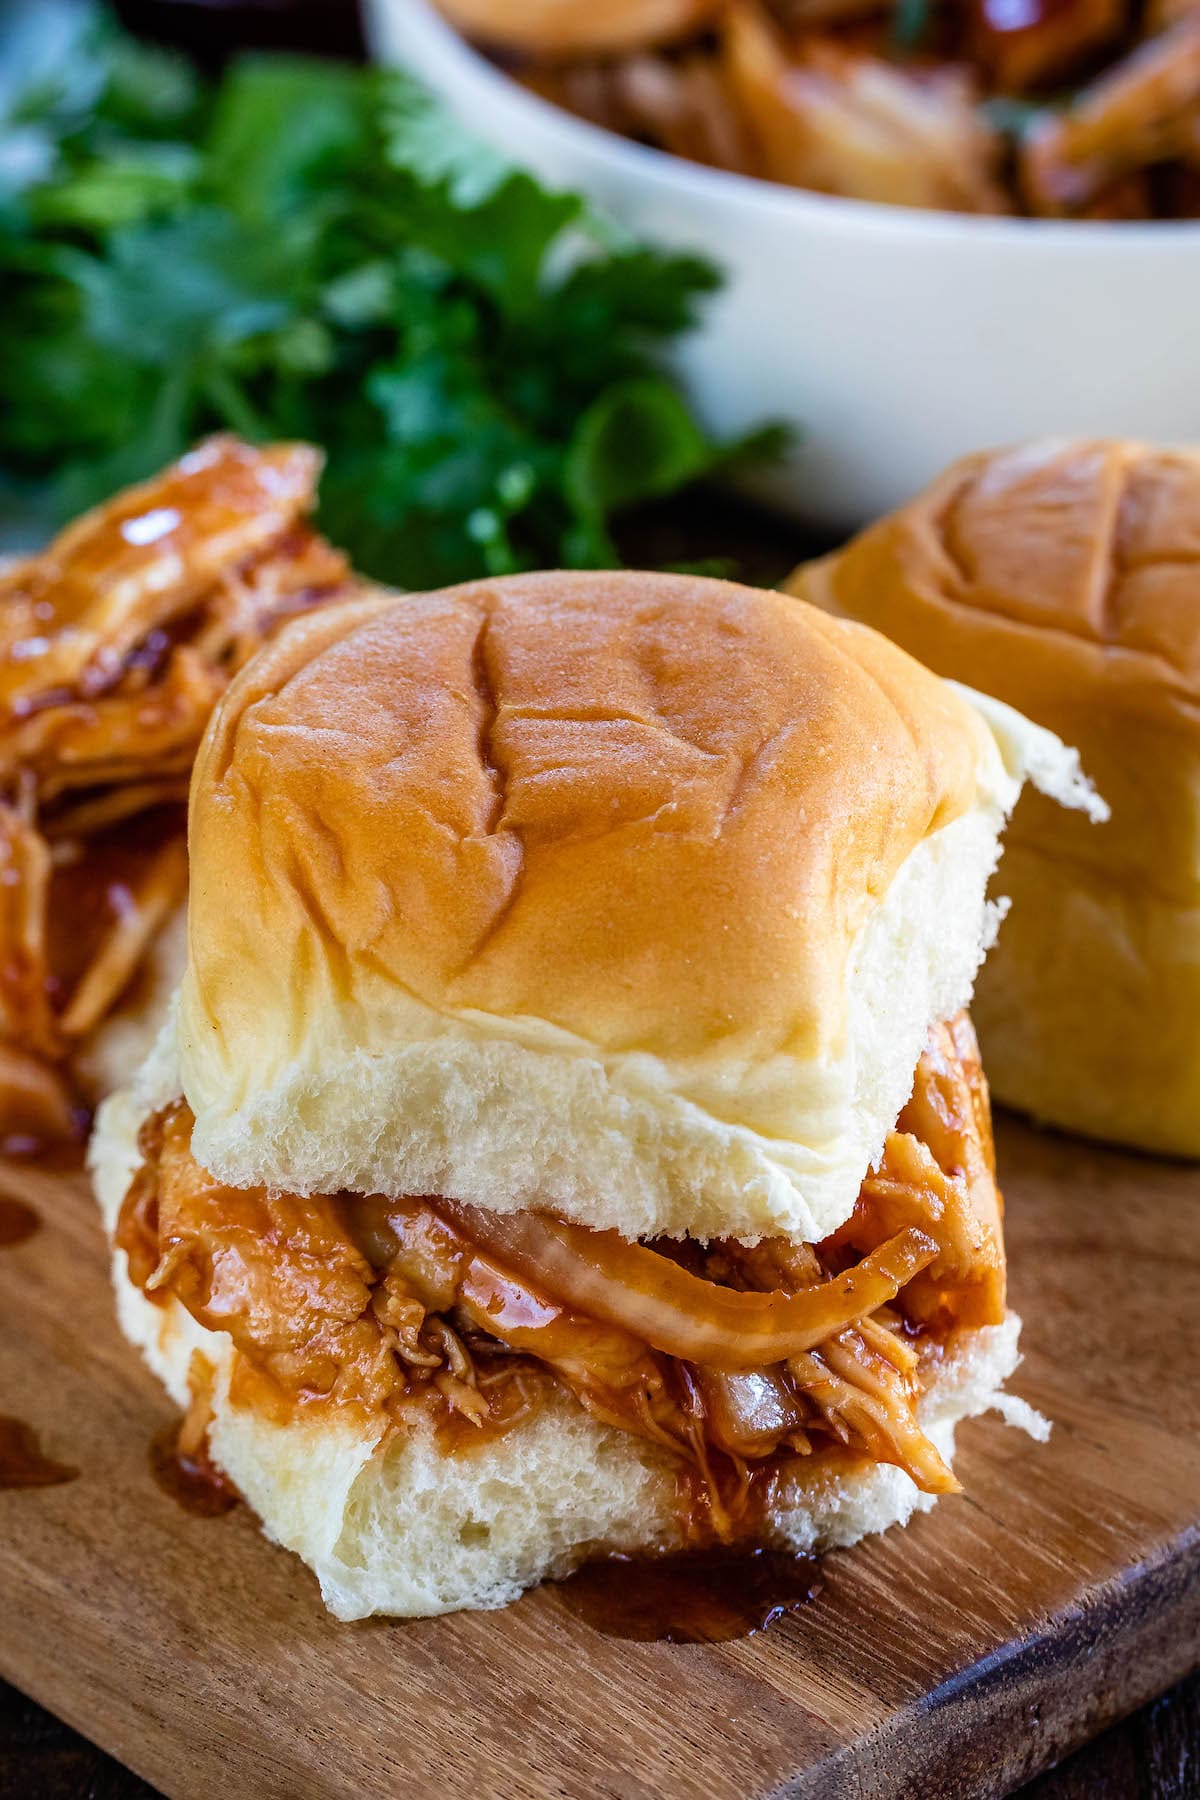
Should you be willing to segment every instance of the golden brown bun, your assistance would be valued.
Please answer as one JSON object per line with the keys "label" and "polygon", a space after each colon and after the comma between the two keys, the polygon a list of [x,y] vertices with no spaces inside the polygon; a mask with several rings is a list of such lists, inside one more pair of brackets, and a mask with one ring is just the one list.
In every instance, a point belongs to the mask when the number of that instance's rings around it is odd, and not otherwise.
{"label": "golden brown bun", "polygon": [[988,928],[983,896],[1003,815],[1018,791],[1011,736],[881,638],[777,594],[687,577],[628,573],[529,575],[403,599],[380,597],[295,622],[239,677],[218,709],[196,765],[191,804],[190,962],[178,1015],[182,1084],[196,1116],[196,1156],[233,1184],[447,1193],[505,1210],[547,1200],[585,1222],[625,1231],[821,1238],[844,1219],[905,1098],[929,1025],[965,1004]]}
{"label": "golden brown bun", "polygon": [[1078,746],[1089,774],[1112,807],[1111,822],[1100,828],[1063,814],[1035,793],[1023,797],[1010,828],[1001,884],[1014,903],[973,1003],[994,1094],[1051,1123],[1150,1149],[1200,1156],[1200,452],[1164,451],[1126,442],[1055,442],[966,458],[905,507],[869,529],[842,552],[797,572],[790,587],[834,613],[874,625],[939,672],[987,690]]}

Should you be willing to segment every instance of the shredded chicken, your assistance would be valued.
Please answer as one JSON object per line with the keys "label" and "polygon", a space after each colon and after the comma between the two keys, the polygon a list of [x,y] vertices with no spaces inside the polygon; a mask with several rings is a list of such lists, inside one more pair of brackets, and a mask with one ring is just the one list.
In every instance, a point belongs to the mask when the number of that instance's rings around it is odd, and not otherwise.
{"label": "shredded chicken", "polygon": [[1200,0],[1150,0],[1146,20],[1148,30],[1153,34],[1166,29],[1188,18],[1200,17]]}
{"label": "shredded chicken", "polygon": [[191,765],[207,720],[230,678],[284,617],[349,591],[348,565],[304,521],[313,503],[320,455],[301,445],[256,449],[227,436],[204,443],[154,480],[128,491],[72,524],[45,552],[8,568],[0,580],[0,1142],[69,1138],[78,1122],[70,1060],[129,989],[153,942],[185,894],[184,810]]}
{"label": "shredded chicken", "polygon": [[[571,1291],[572,1264],[548,1250],[543,1281],[525,1263],[539,1224],[551,1235],[557,1222],[538,1214],[519,1214],[521,1259],[506,1262],[498,1240],[474,1233],[475,1210],[439,1200],[345,1195],[310,1198],[224,1187],[190,1156],[192,1117],[182,1101],[146,1122],[140,1141],[143,1160],[123,1205],[117,1235],[133,1280],[152,1300],[178,1299],[202,1326],[228,1332],[236,1349],[233,1389],[250,1403],[286,1417],[297,1405],[348,1404],[402,1429],[416,1412],[432,1413],[450,1448],[464,1435],[511,1428],[556,1387],[570,1392],[594,1417],[654,1443],[673,1457],[694,1532],[728,1539],[753,1528],[755,1506],[794,1459],[819,1456],[896,1463],[929,1493],[953,1489],[954,1478],[920,1427],[917,1412],[925,1372],[955,1331],[1004,1318],[1004,1265],[986,1088],[966,1015],[935,1031],[916,1073],[913,1095],[847,1226],[821,1245],[664,1242],[630,1247],[639,1264],[660,1260],[661,1278],[594,1316]],[[757,1368],[737,1353],[704,1363],[664,1351],[653,1313],[655,1290],[688,1296],[697,1330],[708,1318],[803,1306],[862,1268],[858,1315],[842,1313],[802,1350]],[[927,1244],[918,1274],[882,1299],[865,1275],[870,1261],[916,1221]],[[612,1237],[571,1227],[571,1254],[586,1256],[579,1243]]]}
{"label": "shredded chicken", "polygon": [[1120,42],[1129,25],[1129,0],[1033,0],[1025,0],[1015,7],[1003,0],[979,0],[971,41],[972,53],[997,91],[1014,95],[1050,88]]}
{"label": "shredded chicken", "polygon": [[1121,216],[1142,216],[1151,209],[1148,184],[1151,170],[1179,161],[1200,169],[1200,14],[1193,14],[1144,46],[1113,71],[1086,87],[1063,113],[1046,118],[1027,140],[1020,169],[1030,210],[1051,216],[1096,215],[1109,199],[1105,216],[1112,216],[1111,194],[1122,189],[1128,197]]}
{"label": "shredded chicken", "polygon": [[1200,0],[1154,0],[1145,8],[1120,0],[956,0],[625,0],[619,8],[587,7],[578,0],[441,0],[448,15],[544,97],[609,129],[695,161],[833,195],[941,210],[1096,218],[1190,217],[1200,213],[1200,93],[1195,72]]}
{"label": "shredded chicken", "polygon": [[527,81],[542,96],[609,130],[650,142],[686,159],[744,174],[759,174],[757,151],[748,126],[728,95],[720,62],[709,48],[669,57],[643,51],[610,61],[585,60],[528,72]]}
{"label": "shredded chicken", "polygon": [[991,213],[1007,210],[996,176],[1000,141],[975,107],[976,96],[969,71],[948,65],[933,70],[907,69],[847,47],[829,35],[812,33],[789,44],[758,0],[741,0],[725,16],[721,42],[721,60],[728,92],[757,149],[759,171],[772,180],[837,195],[916,207]]}

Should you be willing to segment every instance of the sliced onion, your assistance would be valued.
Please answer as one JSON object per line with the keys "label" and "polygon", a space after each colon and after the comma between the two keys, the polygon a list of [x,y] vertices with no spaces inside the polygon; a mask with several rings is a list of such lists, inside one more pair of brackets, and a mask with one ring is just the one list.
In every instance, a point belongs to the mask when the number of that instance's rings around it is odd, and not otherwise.
{"label": "sliced onion", "polygon": [[700,1367],[695,1370],[695,1379],[704,1403],[706,1432],[724,1451],[753,1461],[773,1453],[786,1435],[803,1424],[805,1413],[804,1405],[779,1368],[738,1372]]}
{"label": "sliced onion", "polygon": [[667,1257],[609,1231],[596,1231],[531,1211],[502,1215],[438,1198],[436,1208],[465,1236],[512,1272],[536,1283],[543,1291],[591,1318],[623,1328],[659,1352],[715,1368],[733,1370],[759,1369],[813,1349],[829,1336],[894,1299],[902,1288],[939,1254],[935,1241],[914,1227],[901,1231],[845,1273],[796,1294],[744,1292],[722,1287],[692,1274]]}

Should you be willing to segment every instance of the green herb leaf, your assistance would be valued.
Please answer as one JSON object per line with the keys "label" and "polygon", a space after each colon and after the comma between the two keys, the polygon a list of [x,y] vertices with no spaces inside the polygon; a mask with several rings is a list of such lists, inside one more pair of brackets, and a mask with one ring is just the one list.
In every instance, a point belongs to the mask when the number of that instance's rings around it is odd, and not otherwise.
{"label": "green herb leaf", "polygon": [[592,403],[580,420],[565,461],[564,488],[582,516],[601,520],[637,501],[672,493],[711,467],[711,447],[682,398],[665,379],[646,377],[614,386]]}
{"label": "green herb leaf", "polygon": [[553,192],[471,140],[403,73],[259,56],[241,61],[211,90],[182,61],[128,40],[101,12],[63,29],[61,8],[38,3],[26,16],[57,21],[55,46],[23,59],[34,78],[23,92],[0,98],[0,506],[6,526],[23,508],[38,530],[161,466],[204,431],[227,426],[253,438],[304,436],[327,448],[320,521],[366,573],[414,587],[526,567],[615,562],[614,515],[720,469],[732,450],[709,439],[664,368],[664,357],[718,283],[708,263],[632,244],[574,195]]}

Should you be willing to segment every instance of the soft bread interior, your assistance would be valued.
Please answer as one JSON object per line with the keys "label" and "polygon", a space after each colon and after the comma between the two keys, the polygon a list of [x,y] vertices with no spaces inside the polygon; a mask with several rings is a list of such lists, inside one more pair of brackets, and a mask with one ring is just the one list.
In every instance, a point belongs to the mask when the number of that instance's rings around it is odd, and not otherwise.
{"label": "soft bread interior", "polygon": [[[666,1551],[678,1543],[670,1462],[654,1446],[599,1424],[568,1398],[546,1405],[525,1425],[447,1458],[428,1434],[395,1437],[379,1450],[377,1435],[343,1416],[279,1424],[229,1401],[230,1339],[200,1327],[176,1300],[158,1307],[133,1286],[117,1251],[114,1273],[121,1326],[178,1403],[187,1404],[189,1364],[198,1351],[215,1372],[212,1453],[258,1515],[268,1536],[300,1555],[316,1573],[328,1608],[344,1620],[380,1613],[409,1617],[505,1605],[542,1578],[563,1576],[584,1559],[602,1552]],[[783,1493],[768,1530],[769,1540],[802,1553],[849,1545],[933,1505],[898,1468],[878,1466],[863,1470],[810,1469]],[[1018,1423],[1037,1426],[1036,1416],[998,1390],[1016,1366],[1019,1321],[1012,1314],[1002,1325],[962,1336],[943,1360],[921,1407],[921,1425],[948,1459],[957,1422],[996,1405]],[[90,1156],[100,1203],[110,1233],[137,1160],[136,1131],[143,1107],[125,1092],[103,1106]]]}
{"label": "soft bread interior", "polygon": [[779,1233],[817,1242],[844,1221],[906,1098],[930,1025],[965,1007],[995,924],[984,893],[997,856],[1002,807],[990,800],[919,843],[853,945],[848,974],[848,1027],[838,1056],[805,1059],[781,1052],[756,1066],[714,1054],[684,1064],[636,1051],[612,1057],[535,1019],[451,1018],[409,999],[387,1046],[331,1048],[315,1068],[307,1058],[245,1094],[234,1111],[199,1111],[193,1143],[197,1159],[234,1185],[272,1184],[294,1192],[444,1193],[503,1212],[549,1195],[563,1215],[632,1238],[647,1235],[754,1238]]}

